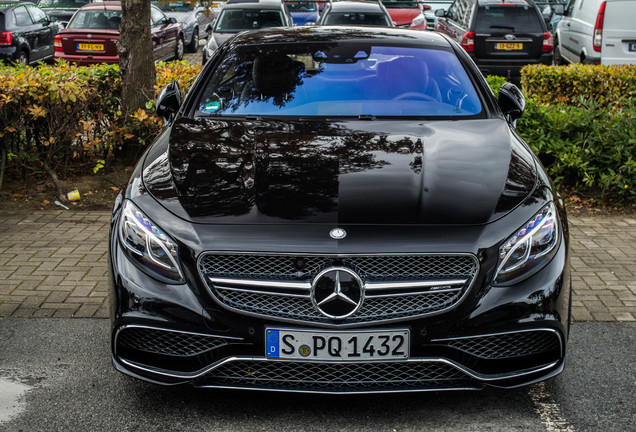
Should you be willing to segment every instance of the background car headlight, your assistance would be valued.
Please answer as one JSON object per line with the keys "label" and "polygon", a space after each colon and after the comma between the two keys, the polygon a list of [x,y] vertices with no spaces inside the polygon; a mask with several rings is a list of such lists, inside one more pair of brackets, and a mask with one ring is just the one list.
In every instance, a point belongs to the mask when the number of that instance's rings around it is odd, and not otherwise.
{"label": "background car headlight", "polygon": [[539,212],[516,233],[503,243],[499,250],[499,264],[494,279],[494,285],[512,281],[517,282],[523,278],[528,277],[550,261],[556,252],[560,234],[558,217],[554,203],[550,203]]}
{"label": "background car headlight", "polygon": [[423,24],[426,22],[425,18],[423,14],[421,14],[417,16],[412,20],[411,27],[413,27],[418,26]]}
{"label": "background car headlight", "polygon": [[178,261],[178,249],[176,243],[172,240],[130,201],[126,200],[123,206],[119,229],[120,240],[132,258],[136,260],[148,274],[165,282],[178,283],[183,283],[184,279]]}

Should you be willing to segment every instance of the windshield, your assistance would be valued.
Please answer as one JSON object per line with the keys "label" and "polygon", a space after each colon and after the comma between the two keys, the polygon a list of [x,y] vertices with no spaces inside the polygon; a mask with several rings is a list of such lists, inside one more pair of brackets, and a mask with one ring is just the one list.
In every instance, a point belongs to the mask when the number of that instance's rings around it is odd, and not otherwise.
{"label": "windshield", "polygon": [[381,0],[383,5],[388,9],[414,9],[419,8],[418,1],[416,0]]}
{"label": "windshield", "polygon": [[478,94],[454,52],[436,49],[387,46],[377,46],[361,43],[316,43],[285,46],[244,46],[226,54],[210,79],[198,102],[198,115],[333,116],[357,117],[362,116],[473,116],[483,112]]}
{"label": "windshield", "polygon": [[512,32],[535,33],[543,33],[543,27],[541,26],[540,17],[536,13],[527,6],[485,6],[478,9],[475,27],[475,32],[483,32],[488,33],[499,30]]}
{"label": "windshield", "polygon": [[347,13],[330,13],[325,19],[324,25],[344,25],[383,26],[390,26],[390,23],[384,14],[378,13],[363,13],[349,12]]}
{"label": "windshield", "polygon": [[37,3],[39,7],[50,8],[65,8],[78,9],[83,6],[87,4],[91,3],[91,0],[41,0]]}
{"label": "windshield", "polygon": [[285,2],[291,12],[313,12],[317,11],[317,6],[316,2]]}
{"label": "windshield", "polygon": [[214,32],[223,32],[234,33],[247,30],[281,26],[283,25],[283,19],[279,10],[240,9],[224,9],[221,13]]}
{"label": "windshield", "polygon": [[188,12],[194,9],[192,5],[188,2],[178,2],[166,3],[159,1],[152,1],[151,3],[156,6],[160,9],[165,12]]}
{"label": "windshield", "polygon": [[67,28],[82,29],[118,29],[121,21],[121,11],[93,10],[88,11],[84,10],[79,10],[74,16],[72,20],[68,24]]}

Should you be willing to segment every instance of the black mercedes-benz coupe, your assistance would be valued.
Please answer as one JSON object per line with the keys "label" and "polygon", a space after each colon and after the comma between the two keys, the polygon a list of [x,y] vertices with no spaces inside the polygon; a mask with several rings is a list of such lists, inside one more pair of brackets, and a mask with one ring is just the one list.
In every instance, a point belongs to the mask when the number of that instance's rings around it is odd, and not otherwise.
{"label": "black mercedes-benz coupe", "polygon": [[535,156],[513,127],[526,102],[514,84],[504,84],[497,101],[476,66],[458,45],[443,35],[400,29],[307,27],[262,30],[239,34],[217,50],[183,101],[177,83],[170,84],[157,99],[157,110],[168,126],[140,160],[126,191],[114,204],[110,241],[112,358],[115,369],[135,377],[161,384],[188,383],[200,387],[342,393],[477,389],[487,386],[510,388],[553,377],[563,370],[570,315],[570,279],[567,224],[563,205]]}

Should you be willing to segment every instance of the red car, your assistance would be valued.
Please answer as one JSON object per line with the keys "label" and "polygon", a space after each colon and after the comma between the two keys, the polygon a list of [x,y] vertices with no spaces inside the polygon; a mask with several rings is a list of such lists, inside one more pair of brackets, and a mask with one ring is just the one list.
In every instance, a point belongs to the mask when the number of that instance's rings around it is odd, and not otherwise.
{"label": "red car", "polygon": [[431,8],[427,5],[422,5],[421,1],[415,0],[381,0],[388,12],[397,27],[419,29],[425,30],[427,27],[423,11]]}
{"label": "red car", "polygon": [[[90,3],[81,8],[73,15],[66,28],[55,37],[54,46],[55,51],[54,56],[57,61],[61,59],[82,65],[101,63],[115,64],[119,62],[116,43],[119,39],[119,27],[122,15],[120,2]],[[172,59],[182,60],[184,52],[184,35],[181,25],[173,18],[169,18],[157,7],[151,5],[151,27],[154,61],[160,61]]]}

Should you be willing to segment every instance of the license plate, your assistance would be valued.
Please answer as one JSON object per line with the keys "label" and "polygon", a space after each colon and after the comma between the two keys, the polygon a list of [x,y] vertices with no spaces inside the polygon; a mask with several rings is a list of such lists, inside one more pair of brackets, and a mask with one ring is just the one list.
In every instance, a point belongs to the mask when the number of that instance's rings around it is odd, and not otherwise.
{"label": "license plate", "polygon": [[266,329],[266,357],[272,359],[290,359],[320,361],[362,361],[402,360],[409,358],[410,336],[409,330],[365,331],[326,331],[275,329]]}
{"label": "license plate", "polygon": [[498,50],[522,50],[523,48],[523,43],[495,43],[495,49]]}
{"label": "license plate", "polygon": [[80,51],[102,51],[104,50],[104,46],[105,45],[101,44],[77,43],[77,50]]}

